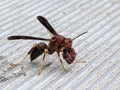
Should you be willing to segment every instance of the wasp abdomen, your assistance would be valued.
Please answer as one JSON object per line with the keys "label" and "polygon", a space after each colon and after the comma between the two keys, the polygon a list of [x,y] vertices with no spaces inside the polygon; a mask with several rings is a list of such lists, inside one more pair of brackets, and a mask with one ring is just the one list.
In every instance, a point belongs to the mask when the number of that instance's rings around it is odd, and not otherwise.
{"label": "wasp abdomen", "polygon": [[38,44],[37,44],[33,47],[32,48],[28,53],[29,55],[30,53],[30,57],[31,61],[35,60],[35,59],[44,53],[44,51],[47,47],[48,46],[44,43],[42,42]]}

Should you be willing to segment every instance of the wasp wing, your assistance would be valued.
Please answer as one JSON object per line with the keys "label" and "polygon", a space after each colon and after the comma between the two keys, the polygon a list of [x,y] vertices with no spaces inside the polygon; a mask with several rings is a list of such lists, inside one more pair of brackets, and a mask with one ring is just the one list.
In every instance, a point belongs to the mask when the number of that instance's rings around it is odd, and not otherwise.
{"label": "wasp wing", "polygon": [[46,41],[50,41],[50,39],[41,38],[37,37],[27,36],[21,36],[17,35],[15,36],[11,36],[6,39],[11,40],[21,39],[28,40],[41,40]]}
{"label": "wasp wing", "polygon": [[42,25],[47,28],[47,29],[49,33],[52,37],[55,35],[59,35],[57,33],[49,23],[47,19],[45,17],[41,16],[37,16],[37,18]]}

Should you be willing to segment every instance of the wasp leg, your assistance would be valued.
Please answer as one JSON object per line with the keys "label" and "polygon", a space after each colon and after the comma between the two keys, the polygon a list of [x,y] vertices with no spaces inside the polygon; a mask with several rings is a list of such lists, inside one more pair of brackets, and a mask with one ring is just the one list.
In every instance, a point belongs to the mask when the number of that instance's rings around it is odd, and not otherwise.
{"label": "wasp leg", "polygon": [[58,57],[61,64],[64,71],[67,71],[67,69],[65,69],[64,65],[60,57],[60,53],[58,51],[57,53]]}
{"label": "wasp leg", "polygon": [[10,65],[15,67],[15,66],[19,65],[24,62],[29,55],[28,53],[19,63],[15,64],[11,63]]}
{"label": "wasp leg", "polygon": [[43,67],[45,60],[45,56],[48,52],[49,53],[48,49],[45,48],[44,51],[44,53],[41,64],[40,65],[39,74],[38,72],[39,76],[42,72]]}
{"label": "wasp leg", "polygon": [[86,61],[81,61],[79,58],[78,60],[77,58],[76,63],[86,63]]}
{"label": "wasp leg", "polygon": [[26,59],[31,53],[33,49],[33,47],[22,60],[16,64],[11,63],[10,65],[15,67],[15,66],[19,65],[25,61]]}
{"label": "wasp leg", "polygon": [[42,69],[45,61],[45,57],[46,53],[44,53],[42,61],[40,67],[38,75],[39,73],[39,76],[42,72]]}

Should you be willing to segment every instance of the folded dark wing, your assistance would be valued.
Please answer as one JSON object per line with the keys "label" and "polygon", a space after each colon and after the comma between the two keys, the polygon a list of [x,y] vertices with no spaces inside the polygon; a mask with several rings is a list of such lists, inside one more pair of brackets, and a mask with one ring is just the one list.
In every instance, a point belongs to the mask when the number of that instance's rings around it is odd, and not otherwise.
{"label": "folded dark wing", "polygon": [[45,17],[41,16],[37,16],[37,18],[42,25],[47,28],[48,31],[51,36],[57,35],[57,33],[49,23],[47,19]]}

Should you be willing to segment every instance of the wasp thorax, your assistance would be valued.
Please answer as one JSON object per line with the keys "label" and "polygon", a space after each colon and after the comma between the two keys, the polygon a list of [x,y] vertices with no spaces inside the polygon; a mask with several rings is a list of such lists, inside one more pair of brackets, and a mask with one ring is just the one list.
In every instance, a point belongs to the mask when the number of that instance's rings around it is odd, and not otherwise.
{"label": "wasp thorax", "polygon": [[59,35],[55,35],[51,40],[49,43],[49,48],[53,50],[57,51],[61,43],[63,42],[64,38],[63,36]]}

